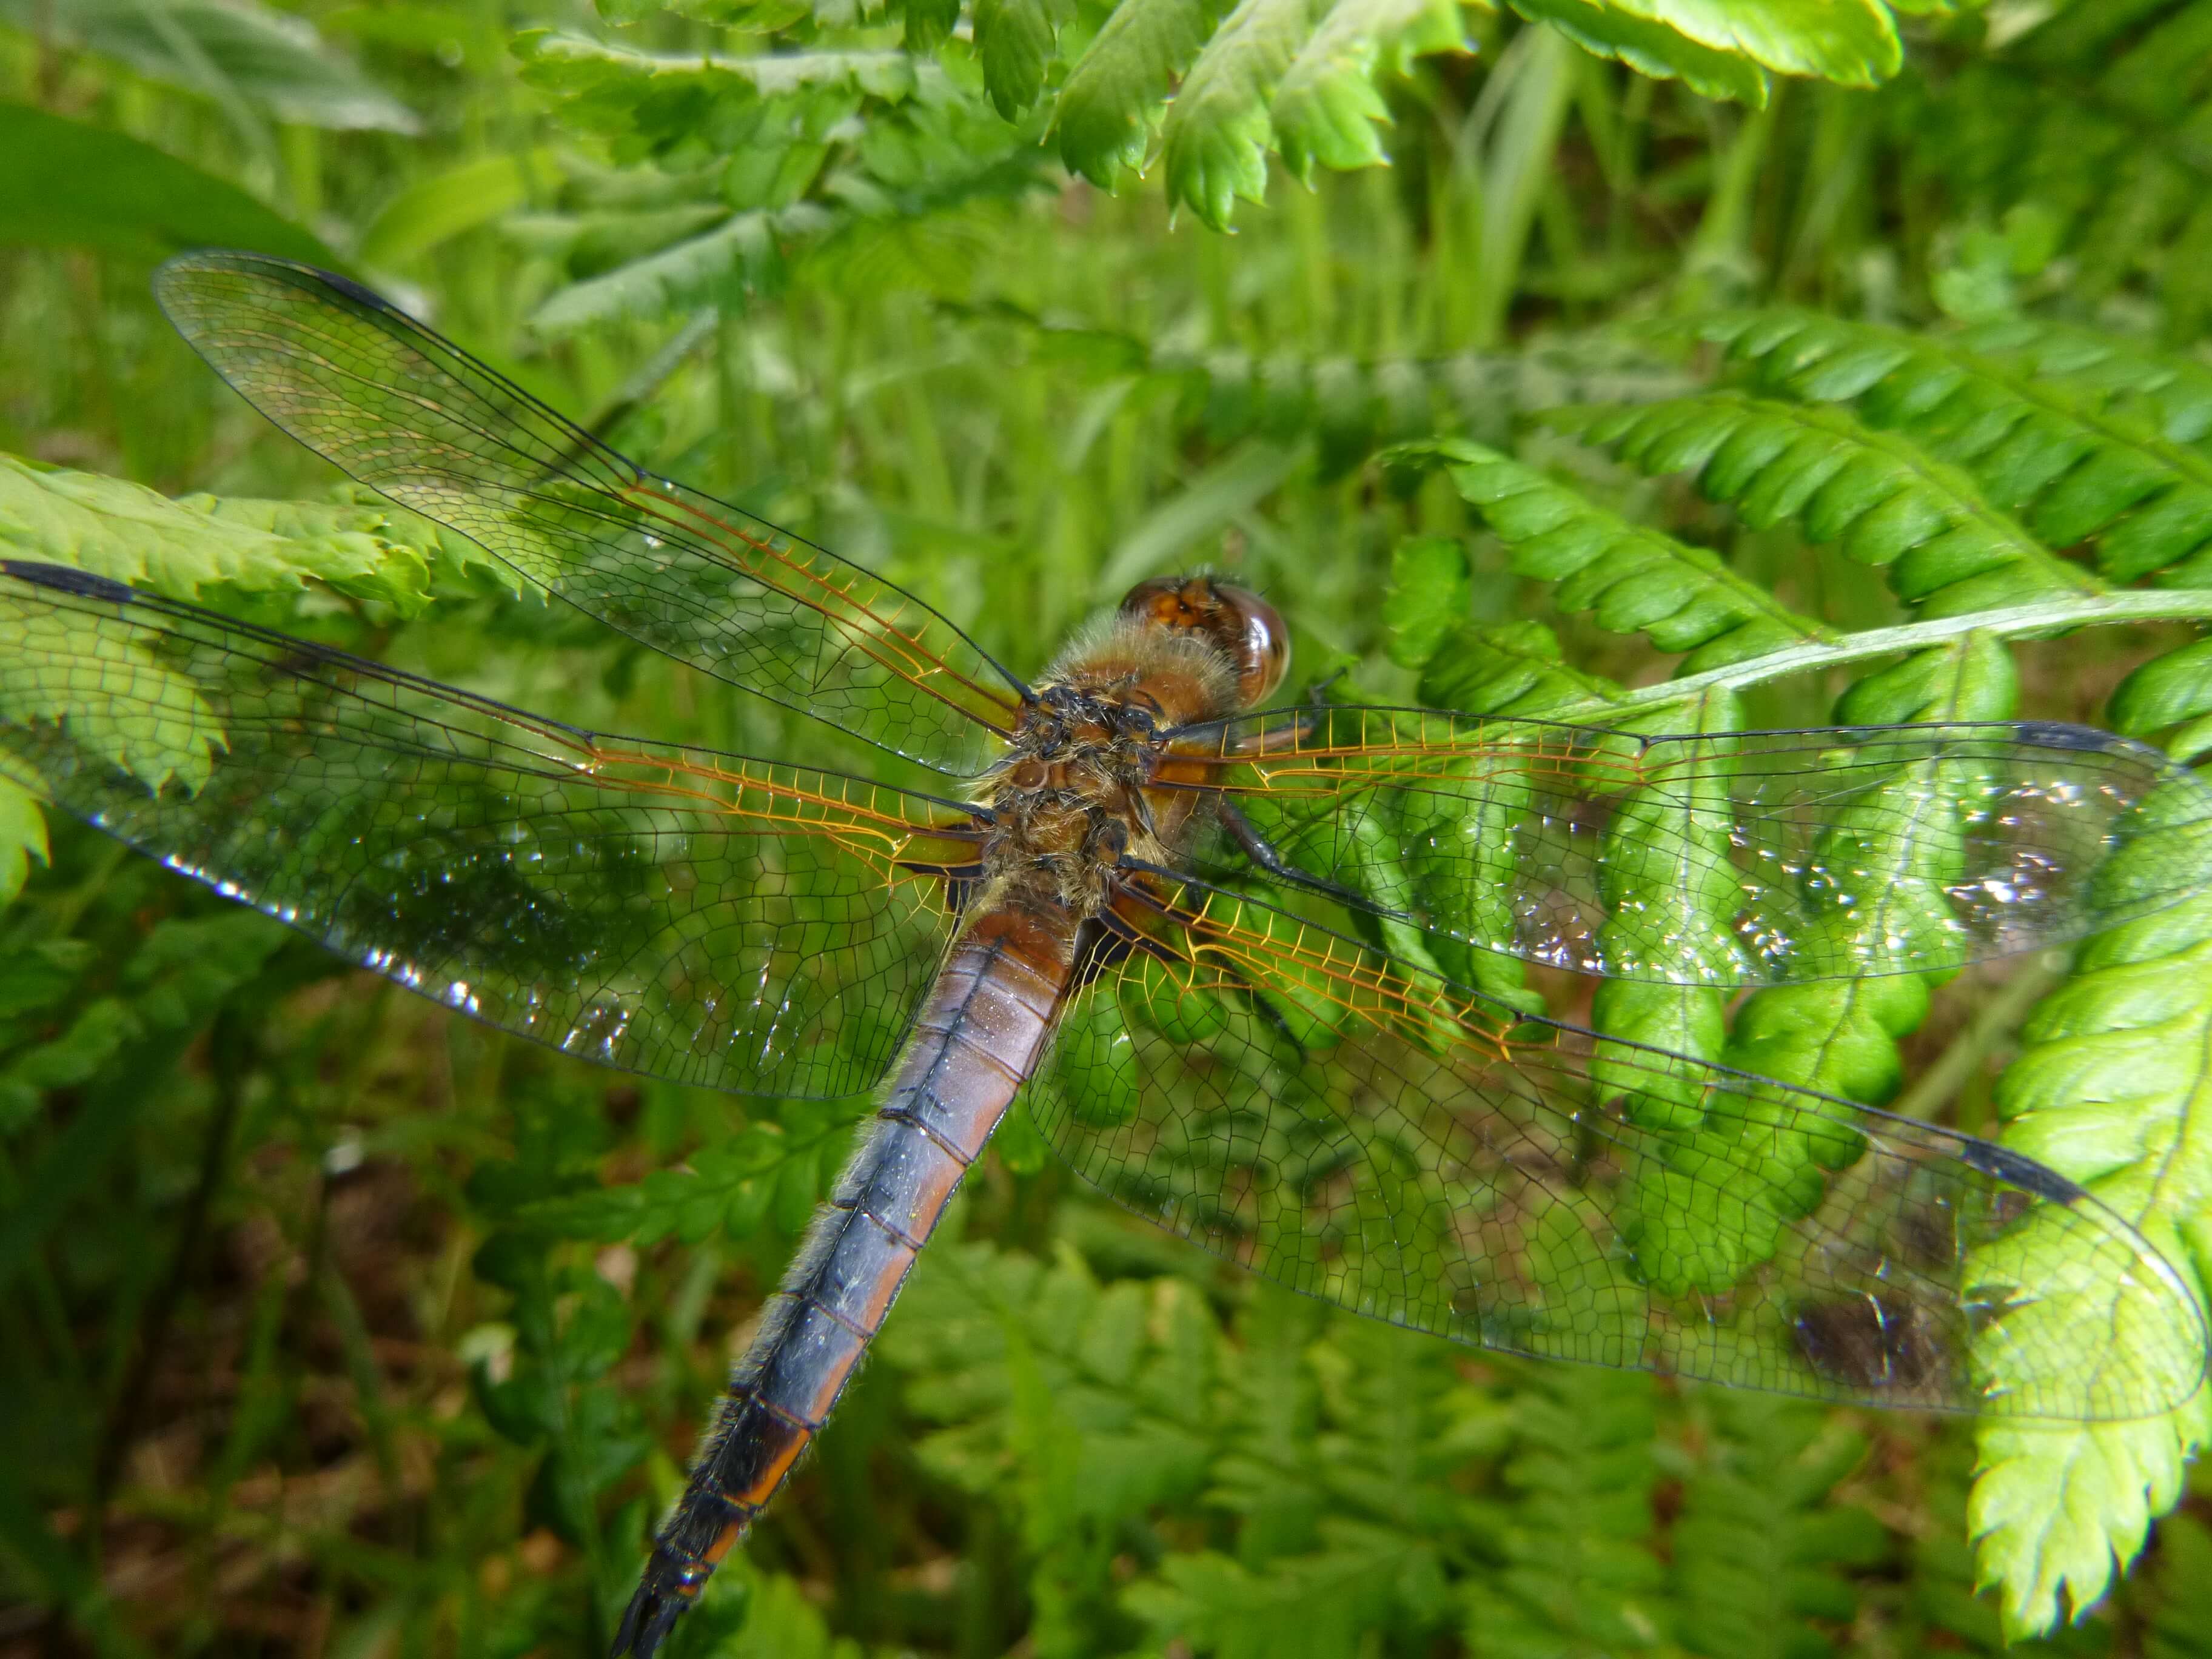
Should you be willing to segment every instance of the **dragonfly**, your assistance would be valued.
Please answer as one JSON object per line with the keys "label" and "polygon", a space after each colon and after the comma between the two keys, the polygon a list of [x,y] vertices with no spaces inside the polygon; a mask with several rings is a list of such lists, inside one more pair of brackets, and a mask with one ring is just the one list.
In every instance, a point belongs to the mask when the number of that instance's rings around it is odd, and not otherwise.
{"label": "dragonfly", "polygon": [[2075,1421],[2127,1420],[2173,1409],[2203,1382],[2207,1331],[2187,1284],[2128,1221],[2082,1185],[1995,1141],[1577,1025],[1549,1012],[1531,967],[1681,994],[1951,972],[2141,918],[2198,890],[2212,860],[2212,789],[2148,747],[2076,726],[2016,722],[1661,734],[1286,696],[1290,633],[1258,592],[1208,574],[1148,579],[1026,678],[913,592],[753,515],[642,469],[397,307],[346,278],[251,253],[201,252],[162,268],[157,297],[184,337],[260,412],[362,483],[471,539],[515,578],[692,671],[790,711],[927,789],[817,766],[586,730],[72,567],[0,561],[0,769],[52,805],[428,998],[554,1049],[676,1083],[761,1097],[865,1097],[876,1107],[740,1358],[614,1640],[617,1653],[653,1654],[823,1427],[954,1192],[1016,1104],[1078,1175],[1115,1200],[1255,1273],[1366,1315],[1489,1349],[1858,1404]]}

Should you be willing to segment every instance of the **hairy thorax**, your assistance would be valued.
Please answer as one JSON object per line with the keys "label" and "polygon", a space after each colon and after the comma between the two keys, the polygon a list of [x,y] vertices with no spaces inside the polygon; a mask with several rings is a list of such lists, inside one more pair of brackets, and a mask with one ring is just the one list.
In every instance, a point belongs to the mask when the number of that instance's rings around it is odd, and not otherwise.
{"label": "hairy thorax", "polygon": [[985,787],[996,828],[984,855],[988,884],[1000,896],[1065,906],[1080,919],[1096,915],[1108,902],[1115,866],[1125,857],[1161,865],[1185,852],[1195,832],[1193,792],[1154,787],[1171,729],[1233,713],[1241,703],[1235,672],[1222,651],[1203,637],[1119,613],[1108,624],[1078,640],[1050,670]]}

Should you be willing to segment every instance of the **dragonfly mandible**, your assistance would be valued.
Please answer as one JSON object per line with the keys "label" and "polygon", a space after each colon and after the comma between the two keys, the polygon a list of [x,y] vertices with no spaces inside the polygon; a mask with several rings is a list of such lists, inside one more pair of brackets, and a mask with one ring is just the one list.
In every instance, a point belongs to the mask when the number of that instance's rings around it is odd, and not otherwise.
{"label": "dragonfly mandible", "polygon": [[260,256],[205,252],[163,268],[158,297],[185,337],[264,415],[365,484],[475,540],[516,576],[661,653],[938,775],[926,792],[814,767],[587,731],[71,568],[0,562],[0,767],[59,807],[429,998],[554,1048],[684,1084],[766,1096],[873,1097],[878,1106],[742,1358],[617,1637],[617,1650],[650,1656],[823,1427],[952,1194],[1016,1101],[1078,1173],[1127,1206],[1263,1275],[1360,1312],[1483,1346],[1844,1401],[2069,1419],[2123,1419],[2171,1409],[2203,1380],[2206,1330],[2184,1281],[2129,1224],[2076,1182],[1996,1143],[1559,1021],[1519,977],[1525,964],[1695,988],[1946,972],[2142,916],[2197,890],[2212,855],[2212,790],[2148,748],[2081,727],[2020,722],[1656,736],[1424,710],[1281,700],[1289,635],[1258,595],[1207,576],[1149,580],[1027,680],[915,595],[819,547],[637,466],[378,296],[343,278]]}

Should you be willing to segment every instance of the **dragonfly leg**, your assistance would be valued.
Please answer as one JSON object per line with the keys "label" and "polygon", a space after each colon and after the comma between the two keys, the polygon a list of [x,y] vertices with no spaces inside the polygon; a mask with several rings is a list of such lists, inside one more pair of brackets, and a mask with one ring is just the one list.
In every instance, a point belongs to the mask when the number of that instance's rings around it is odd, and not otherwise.
{"label": "dragonfly leg", "polygon": [[1284,859],[1269,841],[1235,804],[1224,797],[1216,802],[1219,818],[1238,847],[1256,866],[1278,878],[1365,910],[1373,908],[1368,900],[1351,890],[1309,873]]}

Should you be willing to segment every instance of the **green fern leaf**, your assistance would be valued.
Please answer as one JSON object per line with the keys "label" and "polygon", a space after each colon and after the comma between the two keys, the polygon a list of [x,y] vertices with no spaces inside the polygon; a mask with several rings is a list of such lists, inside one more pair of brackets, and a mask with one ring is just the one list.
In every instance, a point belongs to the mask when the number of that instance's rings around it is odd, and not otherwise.
{"label": "green fern leaf", "polygon": [[1342,1540],[1339,1547],[1310,1556],[1280,1559],[1266,1573],[1254,1573],[1231,1558],[1209,1552],[1169,1556],[1158,1582],[1139,1583],[1124,1594],[1124,1603],[1151,1627],[1161,1649],[1174,1644],[1223,1659],[1334,1659],[1359,1650],[1361,1632],[1382,1620],[1390,1587],[1407,1568],[1405,1540],[1394,1534],[1376,1534],[1336,1522],[1325,1529]]}
{"label": "green fern leaf", "polygon": [[[1200,1295],[1176,1279],[1102,1285],[1075,1251],[1063,1245],[1049,1269],[1032,1258],[980,1244],[936,1249],[926,1255],[878,1344],[881,1357],[906,1373],[908,1407],[938,1426],[919,1447],[926,1466],[967,1491],[1011,1496],[1025,1509],[1024,1525],[1039,1539],[1064,1540],[1075,1528],[1107,1532],[1156,1504],[1195,1495],[1207,1472],[1218,1334]],[[1076,1446],[1075,1481],[1020,1490],[1025,1474],[1012,1448],[1045,1433],[1045,1413]],[[1019,1367],[1031,1367],[1032,1391],[1018,1398]]]}
{"label": "green fern leaf", "polygon": [[1778,74],[1818,77],[1848,85],[1871,86],[1896,73],[1902,62],[1901,46],[1889,9],[1880,0],[1603,0],[1607,12],[1664,27],[1710,49],[1741,55]]}
{"label": "green fern leaf", "polygon": [[[2112,931],[2082,947],[2074,978],[2045,1000],[2027,1024],[2021,1053],[1998,1080],[1997,1102],[2008,1145],[2076,1179],[2136,1226],[2172,1262],[2201,1262],[2200,1218],[2212,1205],[2212,1157],[2186,1132],[2212,1105],[2212,902],[2200,897]],[[2166,1418],[2073,1426],[1981,1425],[1972,1514],[1982,1578],[2002,1589],[2005,1629],[2014,1636],[2040,1632],[2081,1613],[2106,1592],[2115,1569],[2141,1548],[2150,1518],[2176,1501],[2186,1459],[2208,1431],[2202,1397]],[[2124,885],[2134,865],[2165,866],[2186,827],[2160,825],[2153,796],[2131,837],[2111,856],[2106,877]],[[2115,1346],[2132,1363],[2155,1364],[2159,1333],[2135,1333]]]}
{"label": "green fern leaf", "polygon": [[983,69],[986,89],[999,112],[1010,121],[1034,105],[1042,91],[1046,71],[1055,51],[1059,29],[1064,19],[1062,8],[1053,0],[975,0],[973,26],[975,50]]}
{"label": "green fern leaf", "polygon": [[1376,129],[1389,124],[1389,112],[1373,83],[1378,70],[1387,68],[1401,75],[1416,56],[1465,50],[1466,43],[1457,0],[1337,0],[1283,75],[1270,112],[1276,143],[1291,174],[1310,184],[1314,163],[1338,170],[1378,165],[1387,160]]}
{"label": "green fern leaf", "polygon": [[[1755,976],[1730,923],[1740,891],[1729,856],[1730,812],[1722,778],[1709,776],[1689,786],[1633,792],[1625,796],[1608,825],[1601,859],[1602,896],[1608,915],[1600,931],[1601,949],[1646,961],[1678,952],[1694,976],[1717,986]],[[1701,1059],[1717,1059],[1723,1036],[1725,1000],[1714,990],[1622,979],[1601,981],[1593,1004],[1593,1024],[1604,1034]],[[1742,721],[1737,700],[1723,691],[1699,698],[1687,712],[1669,707],[1621,727],[1635,736],[1660,732],[1719,735],[1739,730]],[[1656,1128],[1693,1110],[1702,1091],[1690,1087],[1668,1102],[1633,1094],[1629,1115]],[[1601,1085],[1612,1083],[1632,1091],[1650,1069],[1632,1064],[1619,1079],[1610,1074],[1601,1049],[1592,1073]]]}
{"label": "green fern leaf", "polygon": [[1662,79],[1677,78],[1702,97],[1735,100],[1764,108],[1769,94],[1770,79],[1757,64],[1739,53],[1711,47],[1662,22],[1611,6],[1603,0],[1510,0],[1515,10],[1533,21],[1552,24],[1587,52],[1625,63],[1644,75]]}
{"label": "green fern leaf", "polygon": [[1871,424],[1899,432],[1971,473],[1996,508],[2016,515],[2049,548],[2095,540],[2100,568],[2115,580],[2131,580],[2159,572],[2170,586],[2191,586],[2212,579],[2212,458],[2166,435],[2154,421],[2101,395],[1981,356],[1959,343],[1866,325],[1797,313],[1768,313],[1722,318],[1706,325],[1705,337],[1729,343],[1730,356],[1770,388],[1807,402],[1851,402]]}
{"label": "green fern leaf", "polygon": [[1625,61],[1648,76],[1680,78],[1705,97],[1735,98],[1760,107],[1767,97],[1766,71],[1819,77],[1848,85],[1871,86],[1895,74],[1902,62],[1901,46],[1889,9],[1876,0],[1512,0],[1515,9],[1531,19],[1553,23],[1589,52]]}
{"label": "green fern leaf", "polygon": [[1831,637],[1823,627],[1784,608],[1760,586],[1734,574],[1716,555],[1620,518],[1522,463],[1482,446],[1455,441],[1396,453],[1403,461],[1425,456],[1443,462],[1461,494],[1510,550],[1516,574],[1559,583],[1557,603],[1569,611],[1591,610],[1599,626],[1618,633],[1643,631],[1660,650],[1688,653],[1680,672],[1690,673],[1763,655],[1784,645]]}
{"label": "green fern leaf", "polygon": [[[1929,1010],[1929,986],[1917,976],[1901,975],[1863,978],[1846,975],[1771,987],[1754,993],[1738,1012],[1726,1058],[1729,1064],[1850,1099],[1880,1105],[1895,1096],[1904,1076],[1899,1042],[1922,1024]],[[1839,896],[1826,916],[1827,933],[1800,941],[1799,950],[1808,961],[1849,964],[1859,939],[1954,926],[1948,895],[1961,839],[1956,801],[1972,798],[1971,781],[1940,761],[1905,769],[1874,807],[1842,818],[1827,831],[1818,854],[1832,867],[1865,870],[1870,902]],[[1891,725],[1922,720],[1996,720],[2014,714],[2018,680],[2010,654],[1999,641],[1972,635],[1951,646],[1919,653],[1856,684],[1838,706],[1837,719],[1849,725]],[[1898,798],[1929,804],[1916,812],[1899,813],[1893,802]]]}
{"label": "green fern leaf", "polygon": [[1692,471],[1707,498],[1732,505],[1756,529],[1794,520],[1814,544],[1833,542],[1858,562],[1887,568],[1899,597],[1931,616],[1960,615],[2042,593],[2094,592],[2100,586],[2079,568],[2051,555],[2026,530],[1989,506],[1971,478],[1899,434],[1869,430],[1840,410],[1779,404],[1723,392],[1623,410],[1559,412],[1547,420],[1652,474]]}
{"label": "green fern leaf", "polygon": [[1068,169],[1110,191],[1121,170],[1144,167],[1152,113],[1212,35],[1220,15],[1214,0],[1122,0],[1070,72],[1054,114],[1061,158]]}
{"label": "green fern leaf", "polygon": [[1257,1285],[1237,1316],[1236,1358],[1224,1373],[1226,1434],[1214,1468],[1209,1503],[1240,1518],[1239,1555],[1249,1565],[1311,1552],[1318,1544],[1320,1522],[1328,1507],[1317,1442],[1321,1419],[1321,1391],[1308,1355],[1322,1324],[1319,1304],[1270,1285]]}
{"label": "green fern leaf", "polygon": [[3,908],[21,893],[33,859],[44,865],[52,860],[44,819],[35,796],[5,775],[0,774],[0,908]]}
{"label": "green fern leaf", "polygon": [[487,556],[391,504],[333,505],[196,495],[173,500],[126,480],[54,469],[0,453],[0,551],[12,557],[69,566],[174,598],[193,600],[210,586],[256,593],[297,591],[313,579],[356,598],[387,602],[405,617],[418,614],[430,603],[432,568],[474,554],[467,562],[489,566]]}
{"label": "green fern leaf", "polygon": [[1819,1408],[1765,1396],[1713,1391],[1695,1397],[1711,1422],[1705,1452],[1684,1484],[1681,1509],[1669,1537],[1683,1646],[1713,1659],[1817,1659],[1837,1650],[1827,1632],[1853,1624],[1858,1600],[1844,1572],[1878,1565],[1889,1551],[1887,1530],[1868,1510],[1830,1501],[1834,1489],[1866,1456],[1868,1440]]}
{"label": "green fern leaf", "polygon": [[1566,665],[1556,634],[1539,622],[1525,621],[1492,626],[1463,624],[1446,635],[1428,664],[1417,695],[1428,706],[1478,714],[1509,714],[1518,717],[1597,721],[1615,710],[1620,690],[1604,679]]}
{"label": "green fern leaf", "polygon": [[[1480,1425],[1467,1422],[1458,1357],[1446,1346],[1408,1341],[1379,1322],[1331,1316],[1322,1340],[1308,1346],[1303,1357],[1319,1380],[1329,1427],[1316,1443],[1314,1462],[1322,1511],[1396,1533],[1401,1540],[1401,1561],[1411,1569],[1415,1554],[1474,1547],[1486,1527],[1453,1483],[1474,1451],[1490,1449],[1503,1425],[1487,1411]],[[1430,1602],[1418,1589],[1419,1572],[1401,1572],[1401,1609],[1419,1623],[1448,1616],[1442,1599]]]}
{"label": "green fern leaf", "polygon": [[1455,537],[1416,537],[1402,540],[1393,551],[1390,580],[1383,602],[1382,618],[1389,639],[1387,651],[1392,660],[1405,667],[1420,668],[1432,658],[1446,635],[1465,618],[1472,596],[1472,581],[1462,544]]}
{"label": "green fern leaf", "polygon": [[2182,727],[2166,741],[2167,752],[2184,761],[2194,759],[2212,744],[2212,641],[2200,641],[2140,665],[2116,688],[2107,704],[2107,717],[2112,729],[2125,735],[2147,738],[2170,727]]}
{"label": "green fern leaf", "polygon": [[651,319],[710,305],[734,313],[753,295],[775,292],[784,271],[782,240],[788,235],[827,230],[830,222],[822,210],[801,204],[775,213],[757,211],[732,214],[715,228],[609,272],[556,291],[532,317],[532,326],[557,334],[620,319]]}
{"label": "green fern leaf", "polygon": [[2059,1436],[2015,1426],[1983,1432],[1970,1512],[1981,1583],[2000,1591],[2002,1626],[2009,1642],[2039,1636],[2083,1615],[2107,1592],[2116,1573],[2141,1550],[2153,1517],[2179,1501],[2187,1457],[2185,1444],[2169,1423],[2096,1424]]}
{"label": "green fern leaf", "polygon": [[1315,0],[1239,0],[1193,64],[1167,113],[1162,133],[1166,189],[1170,204],[1186,204],[1212,228],[1226,230],[1236,198],[1263,201],[1267,178],[1266,152],[1273,131],[1267,110],[1277,85],[1314,30]]}
{"label": "green fern leaf", "polygon": [[1503,1478],[1515,1501],[1501,1516],[1500,1565],[1464,1580],[1462,1635],[1474,1659],[1533,1659],[1565,1653],[1618,1654],[1657,1649],[1663,1644],[1669,1619],[1661,1563],[1650,1546],[1653,1492],[1656,1483],[1655,1389],[1648,1376],[1565,1364],[1512,1369],[1518,1387],[1510,1409],[1516,1439]]}
{"label": "green fern leaf", "polygon": [[2212,434],[2212,368],[2190,356],[2155,349],[2136,339],[2041,319],[2008,318],[1978,325],[1959,337],[1967,349],[2007,364],[2030,380],[2061,381],[2095,398],[2147,407],[2163,437],[2174,443],[2196,444]]}

